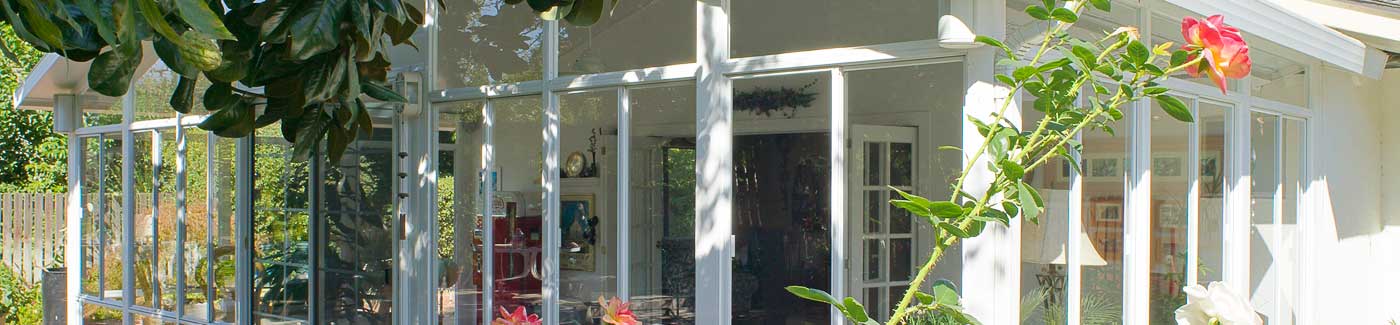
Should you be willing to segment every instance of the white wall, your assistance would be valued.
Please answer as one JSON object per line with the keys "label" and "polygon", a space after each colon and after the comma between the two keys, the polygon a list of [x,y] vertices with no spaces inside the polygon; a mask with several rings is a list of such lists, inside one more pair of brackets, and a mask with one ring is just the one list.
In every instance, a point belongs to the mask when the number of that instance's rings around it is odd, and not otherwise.
{"label": "white wall", "polygon": [[[1397,130],[1386,130],[1400,123],[1400,114],[1394,112],[1397,94],[1383,95],[1400,91],[1400,72],[1387,72],[1385,83],[1327,67],[1320,75],[1324,86],[1320,119],[1322,125],[1317,150],[1320,178],[1313,188],[1320,191],[1316,227],[1310,230],[1315,241],[1314,270],[1315,291],[1312,300],[1317,322],[1323,324],[1384,324],[1392,318],[1400,319],[1400,290],[1397,286],[1400,233],[1393,211],[1400,203],[1390,202],[1400,197],[1397,174],[1387,172],[1382,179],[1383,157],[1392,169],[1400,167],[1400,146],[1385,139],[1399,135]],[[1383,215],[1390,220],[1390,231],[1384,231]]]}

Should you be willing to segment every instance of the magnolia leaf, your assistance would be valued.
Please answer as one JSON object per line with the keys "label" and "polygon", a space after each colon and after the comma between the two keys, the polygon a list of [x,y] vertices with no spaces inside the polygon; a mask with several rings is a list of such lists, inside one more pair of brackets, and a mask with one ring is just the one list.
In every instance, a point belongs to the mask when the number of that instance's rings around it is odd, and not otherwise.
{"label": "magnolia leaf", "polygon": [[361,80],[361,87],[364,93],[372,98],[387,102],[404,103],[408,101],[405,97],[385,86],[380,85],[374,82],[366,80]]}
{"label": "magnolia leaf", "polygon": [[206,118],[206,119],[198,125],[202,129],[210,131],[221,137],[232,138],[244,137],[253,132],[255,124],[255,113],[251,105],[243,101],[239,101],[229,107],[218,111]]}
{"label": "magnolia leaf", "polygon": [[[53,48],[65,48],[63,40],[63,35],[60,29],[38,8],[36,2],[32,1],[18,1],[21,7],[20,12],[24,19],[18,22],[27,25],[32,33]],[[12,24],[17,21],[11,21]]]}
{"label": "magnolia leaf", "polygon": [[340,38],[339,26],[341,22],[341,14],[344,10],[345,0],[311,0],[305,9],[300,10],[301,15],[294,18],[289,29],[291,39],[289,43],[289,51],[293,57],[299,60],[306,60],[316,55],[330,51],[338,47]]}
{"label": "magnolia leaf", "polygon": [[120,45],[101,54],[91,63],[87,77],[90,88],[101,94],[112,97],[118,97],[127,93],[132,78],[141,60],[142,50],[139,44],[132,44]]}
{"label": "magnolia leaf", "polygon": [[153,43],[153,47],[157,55],[164,64],[173,71],[184,77],[195,77],[199,75],[200,71],[195,67],[184,59],[175,43],[170,40],[163,37],[155,37]]}
{"label": "magnolia leaf", "polygon": [[193,106],[194,97],[196,85],[198,80],[196,75],[196,78],[181,77],[169,101],[170,106],[175,110],[183,114],[188,114]]}
{"label": "magnolia leaf", "polygon": [[576,26],[590,26],[599,21],[603,14],[605,5],[603,0],[575,0],[572,9],[565,18],[568,22]]}
{"label": "magnolia leaf", "polygon": [[165,13],[161,10],[159,5],[153,0],[133,0],[136,4],[147,25],[151,27],[157,33],[173,42],[178,46],[186,46],[183,42],[179,33],[175,31],[171,25],[164,18]]}
{"label": "magnolia leaf", "polygon": [[176,0],[175,4],[182,20],[193,29],[216,39],[227,40],[236,40],[234,36],[224,25],[219,14],[217,14],[208,6],[208,2],[204,0]]}
{"label": "magnolia leaf", "polygon": [[[104,15],[102,9],[99,7],[98,0],[75,0],[77,7],[94,27],[98,32],[99,36],[108,44],[114,44],[118,42],[115,32],[116,29],[110,15]],[[113,3],[106,1],[102,1],[104,6],[110,7]]]}

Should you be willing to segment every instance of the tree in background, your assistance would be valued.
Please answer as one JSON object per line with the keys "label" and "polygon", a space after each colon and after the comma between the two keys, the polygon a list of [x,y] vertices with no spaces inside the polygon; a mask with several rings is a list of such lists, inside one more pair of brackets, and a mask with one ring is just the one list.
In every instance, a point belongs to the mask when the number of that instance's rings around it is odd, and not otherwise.
{"label": "tree in background", "polygon": [[66,173],[67,149],[66,138],[52,131],[52,113],[46,111],[20,110],[14,107],[11,96],[26,78],[29,70],[39,61],[43,54],[19,39],[10,26],[0,26],[0,40],[3,44],[4,59],[0,59],[0,101],[0,131],[0,192],[47,192],[60,193],[66,191]]}

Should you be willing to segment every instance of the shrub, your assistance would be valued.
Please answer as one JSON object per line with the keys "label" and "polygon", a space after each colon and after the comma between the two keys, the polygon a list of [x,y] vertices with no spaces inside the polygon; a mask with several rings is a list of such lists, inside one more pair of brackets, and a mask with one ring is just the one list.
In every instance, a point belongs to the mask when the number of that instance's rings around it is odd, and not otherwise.
{"label": "shrub", "polygon": [[40,292],[36,286],[32,286],[23,280],[12,270],[7,267],[0,266],[0,317],[8,324],[39,324],[42,319],[42,304]]}

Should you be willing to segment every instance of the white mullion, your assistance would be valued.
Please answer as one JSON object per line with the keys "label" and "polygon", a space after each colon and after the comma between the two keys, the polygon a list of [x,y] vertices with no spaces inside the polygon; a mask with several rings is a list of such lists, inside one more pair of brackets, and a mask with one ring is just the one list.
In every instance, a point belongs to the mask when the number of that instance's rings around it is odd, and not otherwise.
{"label": "white mullion", "polygon": [[[134,242],[135,222],[134,211],[135,200],[134,185],[135,149],[134,144],[135,136],[130,127],[134,119],[135,95],[123,96],[122,137],[122,169],[123,215],[123,232],[124,242],[122,246],[123,252],[123,284],[122,288],[123,294],[122,304],[123,324],[132,325],[130,310],[134,304],[135,291],[134,286],[135,280],[134,255],[135,257]],[[128,87],[128,93],[134,92],[133,87]]]}
{"label": "white mullion", "polygon": [[625,87],[618,87],[616,91],[618,99],[618,112],[617,117],[618,132],[617,179],[615,187],[618,195],[616,209],[618,217],[617,240],[615,245],[617,250],[616,287],[616,296],[625,301],[630,300],[630,282],[631,278],[630,269],[630,227],[631,223],[630,208],[630,162],[631,116],[630,93],[629,89]]}
{"label": "white mullion", "polygon": [[[174,263],[176,279],[176,301],[175,314],[182,319],[185,314],[185,294],[186,288],[185,283],[186,276],[184,271],[185,259],[185,244],[187,237],[186,231],[187,217],[186,187],[187,175],[186,148],[187,150],[186,133],[178,117],[183,115],[177,112],[177,123],[174,129],[176,140],[175,169],[176,173],[174,182],[176,221],[176,230]],[[208,224],[206,222],[206,234]]]}
{"label": "white mullion", "polygon": [[[1235,102],[1230,110],[1232,126],[1227,130],[1233,145],[1228,152],[1230,164],[1227,174],[1232,175],[1227,179],[1234,180],[1233,185],[1227,185],[1230,189],[1226,202],[1230,209],[1224,218],[1226,224],[1224,270],[1224,278],[1236,292],[1248,292],[1250,251],[1250,238],[1249,229],[1251,206],[1253,195],[1250,156],[1252,148],[1251,133],[1251,112],[1246,103]],[[1240,87],[1248,87],[1248,78],[1240,80]]]}
{"label": "white mullion", "polygon": [[[101,221],[107,214],[105,186],[105,168],[107,164],[106,149],[106,135],[99,134],[94,137],[97,141],[96,171],[97,175],[96,200],[95,228],[97,232],[97,257],[98,289],[97,294],[100,299],[105,299],[106,285],[106,269],[104,263],[106,259],[107,237],[110,232],[107,228],[107,223]],[[79,173],[69,175],[82,175],[81,170]],[[69,189],[78,189],[73,186]]]}
{"label": "white mullion", "polygon": [[[1079,169],[1071,168],[1066,221],[1068,234],[1066,253],[1067,266],[1065,291],[1067,314],[1066,320],[1068,325],[1078,325],[1081,320],[1081,311],[1080,306],[1082,302],[1082,257],[1081,250],[1084,244],[1082,240],[1084,236],[1082,221],[1083,213],[1083,180]],[[1076,150],[1071,150],[1071,158],[1078,167],[1083,168],[1082,152]],[[1076,140],[1082,143],[1083,137],[1082,132],[1074,134]]]}
{"label": "white mullion", "polygon": [[[87,277],[83,272],[82,220],[83,192],[82,184],[84,160],[82,155],[85,151],[81,145],[86,144],[85,138],[78,137],[74,132],[67,132],[67,168],[68,174],[67,183],[68,189],[64,225],[69,230],[65,234],[65,249],[64,262],[67,276],[65,280],[65,318],[73,320],[81,319],[82,309],[80,297],[82,292],[82,279]],[[79,111],[81,101],[75,96],[71,98],[74,111]],[[98,290],[100,296],[102,289],[102,273],[98,271]],[[94,246],[100,257],[103,249],[100,239]],[[100,238],[100,222],[94,222],[94,230]],[[102,269],[102,259],[97,259],[94,264],[98,265],[98,270]],[[98,147],[101,148],[102,141],[99,136]],[[96,168],[102,169],[100,162]],[[101,216],[99,207],[97,216]]]}
{"label": "white mullion", "polygon": [[235,158],[235,216],[235,290],[237,321],[242,324],[251,324],[253,316],[252,279],[253,269],[252,244],[253,196],[252,184],[253,180],[252,172],[255,133],[244,137],[237,140]]}
{"label": "white mullion", "polygon": [[152,168],[150,178],[152,182],[150,223],[151,255],[150,265],[152,272],[148,275],[152,284],[149,294],[152,296],[150,309],[159,311],[162,297],[160,276],[159,278],[161,256],[160,243],[161,237],[159,231],[160,224],[159,217],[161,208],[160,203],[160,195],[162,186],[159,175],[164,166],[161,150],[163,140],[160,131],[142,131],[150,134],[151,140],[150,156]]}
{"label": "white mullion", "polygon": [[1132,102],[1132,114],[1130,114],[1129,160],[1126,188],[1126,205],[1128,212],[1124,221],[1124,265],[1123,270],[1124,286],[1123,301],[1124,323],[1135,324],[1146,324],[1149,318],[1148,309],[1149,304],[1151,240],[1151,188],[1152,180],[1149,163],[1151,155],[1151,105],[1144,101]]}
{"label": "white mullion", "polygon": [[695,254],[696,258],[696,324],[727,325],[731,323],[731,298],[733,239],[732,201],[733,191],[733,140],[732,81],[720,70],[729,57],[729,0],[696,0],[697,17],[697,62],[700,66],[696,80],[697,93],[696,190]]}
{"label": "white mullion", "polygon": [[[206,318],[211,321],[216,321],[215,307],[217,296],[216,274],[218,262],[215,256],[216,237],[215,232],[217,204],[216,205],[217,193],[216,188],[221,188],[226,184],[219,184],[215,173],[220,172],[216,164],[218,144],[218,136],[209,131],[205,135],[205,185],[205,215],[206,231],[205,241],[207,266],[205,282],[206,312]],[[219,222],[219,227],[225,226],[225,223]]]}
{"label": "white mullion", "polygon": [[1274,126],[1274,153],[1273,162],[1274,168],[1273,172],[1274,186],[1272,205],[1272,225],[1275,230],[1271,236],[1276,248],[1270,257],[1271,262],[1278,271],[1274,285],[1273,300],[1274,312],[1273,319],[1283,319],[1288,314],[1282,300],[1284,283],[1284,275],[1287,271],[1287,266],[1282,264],[1278,256],[1285,256],[1287,252],[1277,252],[1286,248],[1283,244],[1283,234],[1282,230],[1284,210],[1284,189],[1287,185],[1284,178],[1285,174],[1285,131],[1286,120],[1283,116],[1275,115],[1270,115],[1275,117]]}
{"label": "white mullion", "polygon": [[540,314],[545,323],[550,325],[559,324],[559,252],[561,231],[559,226],[560,218],[560,210],[559,131],[561,126],[559,104],[559,97],[550,90],[549,84],[558,74],[558,64],[559,26],[557,20],[545,21],[544,64],[543,99],[545,119],[543,123],[544,145],[544,162],[543,177],[545,190],[543,227],[544,245],[542,280],[543,310]]}
{"label": "white mullion", "polygon": [[[832,297],[845,297],[849,295],[846,289],[846,270],[845,265],[847,244],[846,227],[848,193],[847,188],[847,174],[846,145],[849,140],[847,136],[847,85],[844,71],[840,68],[831,70],[830,76],[831,80],[830,145],[831,166],[830,171],[830,197],[831,243],[830,286]],[[844,323],[844,316],[834,307],[830,307],[830,325],[838,325]]]}
{"label": "white mullion", "polygon": [[1200,189],[1199,178],[1201,140],[1199,100],[1192,99],[1190,107],[1195,123],[1188,123],[1188,147],[1186,173],[1188,182],[1187,199],[1187,254],[1186,261],[1187,265],[1185,285],[1192,285],[1198,283],[1200,251],[1199,237],[1200,223]]}
{"label": "white mullion", "polygon": [[[482,171],[479,175],[476,183],[484,187],[482,202],[483,229],[482,262],[480,266],[482,270],[482,311],[487,319],[494,310],[494,233],[494,217],[493,213],[494,187],[495,158],[494,141],[493,137],[495,125],[493,101],[488,100],[483,103],[483,118],[485,126],[482,159]],[[457,316],[460,318],[460,311]]]}
{"label": "white mullion", "polygon": [[[438,161],[441,144],[437,134],[440,127],[439,120],[439,110],[427,99],[435,88],[439,66],[439,18],[441,9],[436,1],[425,1],[425,21],[423,25],[427,35],[425,64],[426,68],[420,76],[419,99],[418,104],[429,114],[427,128],[430,134],[428,142],[429,150],[425,153],[431,166],[428,170],[434,175],[428,178],[432,185],[429,189],[430,193],[425,206],[431,213],[424,214],[432,221],[425,223],[428,233],[424,235],[430,252],[439,252],[438,241],[442,233],[437,218],[441,213],[436,203],[441,201],[437,174],[441,173]],[[433,253],[423,257],[421,263],[417,267],[426,268],[428,274],[426,279],[421,279],[419,283],[425,290],[418,297],[425,298],[423,309],[426,313],[419,316],[421,321],[431,325],[438,325],[441,321],[437,297],[441,290],[437,284],[443,270],[437,266],[441,265],[439,254]],[[455,207],[449,207],[452,211],[455,218]],[[457,186],[453,183],[454,194]],[[451,295],[456,296],[455,289]]]}

